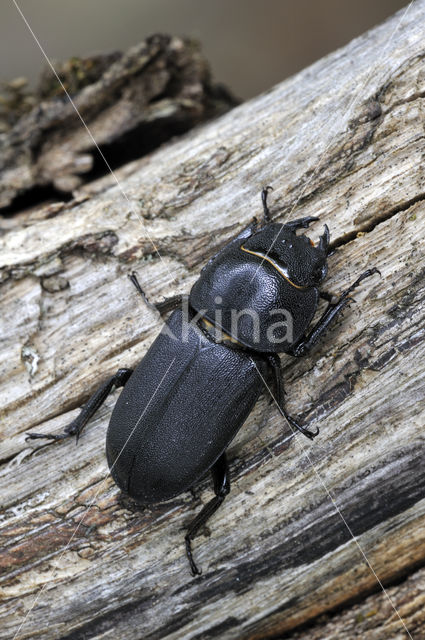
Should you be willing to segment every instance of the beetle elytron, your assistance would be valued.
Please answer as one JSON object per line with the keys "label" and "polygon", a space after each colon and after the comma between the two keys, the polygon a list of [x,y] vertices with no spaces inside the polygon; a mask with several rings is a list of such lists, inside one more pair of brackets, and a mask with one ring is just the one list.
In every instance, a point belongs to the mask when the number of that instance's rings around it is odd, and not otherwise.
{"label": "beetle elytron", "polygon": [[[59,440],[75,435],[77,439],[83,428],[114,387],[124,387],[112,413],[106,439],[107,460],[114,480],[121,489],[141,504],[155,503],[167,500],[192,487],[208,470],[212,472],[215,496],[189,525],[185,539],[187,554],[193,575],[201,573],[192,557],[191,542],[204,524],[218,508],[230,490],[226,449],[250,413],[263,387],[263,378],[270,368],[273,372],[277,403],[290,425],[312,440],[317,434],[298,424],[284,409],[279,352],[301,357],[310,351],[332,322],[350,301],[349,295],[363,279],[380,272],[375,268],[367,270],[337,298],[317,288],[326,276],[330,235],[327,225],[317,246],[296,230],[307,227],[319,218],[309,216],[283,224],[272,223],[267,203],[268,188],[262,190],[264,220],[260,225],[256,219],[206,264],[187,298],[176,296],[155,306],[162,313],[173,311],[160,333],[136,369],[120,369],[94,393],[75,420],[66,427],[63,433],[50,435],[31,433],[27,437]],[[329,302],[321,317],[308,332],[320,297]],[[143,293],[134,273],[131,278],[139,292]],[[285,321],[275,322],[278,313],[285,315]]]}

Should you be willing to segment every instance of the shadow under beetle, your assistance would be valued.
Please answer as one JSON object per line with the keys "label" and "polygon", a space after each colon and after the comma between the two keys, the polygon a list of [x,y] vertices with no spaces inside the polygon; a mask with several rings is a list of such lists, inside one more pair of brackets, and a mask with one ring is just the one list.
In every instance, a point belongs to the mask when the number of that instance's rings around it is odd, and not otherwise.
{"label": "shadow under beetle", "polygon": [[[161,314],[173,311],[160,333],[136,369],[120,369],[92,395],[77,417],[59,434],[30,433],[27,437],[60,440],[74,435],[78,438],[83,428],[114,387],[124,387],[113,410],[106,436],[106,454],[113,478],[122,490],[142,505],[167,500],[190,488],[210,469],[213,477],[215,496],[188,526],[185,538],[187,555],[193,575],[201,573],[192,557],[191,542],[230,491],[229,469],[226,458],[226,449],[252,410],[263,387],[262,378],[270,368],[274,376],[276,399],[281,411],[292,427],[312,440],[318,433],[304,427],[286,413],[283,405],[284,393],[278,352],[298,357],[307,354],[351,299],[349,295],[363,279],[380,272],[375,268],[367,270],[338,297],[319,290],[318,286],[326,276],[330,235],[327,225],[316,247],[307,236],[295,233],[319,218],[309,216],[283,224],[272,223],[267,203],[268,188],[262,190],[264,217],[261,225],[255,219],[208,262],[190,292],[185,317],[183,313],[183,296],[175,296],[155,306]],[[282,309],[289,313],[292,323],[291,340],[283,323],[277,323],[273,312]],[[327,309],[308,332],[320,298],[328,301]],[[129,277],[146,300],[135,275]],[[234,313],[241,313],[235,334]],[[254,312],[259,321],[256,326],[248,310]]]}

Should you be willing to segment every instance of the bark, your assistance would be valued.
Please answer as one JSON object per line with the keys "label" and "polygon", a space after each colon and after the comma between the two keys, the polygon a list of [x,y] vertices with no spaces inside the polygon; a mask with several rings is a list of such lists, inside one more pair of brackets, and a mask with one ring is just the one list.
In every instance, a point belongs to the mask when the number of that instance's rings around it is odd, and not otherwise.
{"label": "bark", "polygon": [[[120,187],[109,174],[78,189],[71,201],[35,208],[4,221],[1,254],[2,328],[2,569],[1,637],[33,638],[220,639],[300,638],[406,638],[406,631],[376,579],[380,579],[414,639],[425,635],[423,592],[425,551],[424,394],[424,221],[425,203],[423,106],[425,93],[424,62],[425,1],[414,2],[402,20],[397,16],[264,94],[117,171]],[[312,443],[291,432],[265,393],[229,449],[232,491],[193,546],[203,576],[191,578],[183,548],[184,527],[213,495],[208,476],[194,490],[167,503],[139,509],[129,508],[108,473],[104,450],[105,428],[119,389],[108,400],[78,441],[49,445],[25,442],[25,431],[60,432],[102,380],[123,366],[132,367],[141,359],[162,325],[160,318],[137,297],[125,274],[135,269],[151,301],[189,290],[205,261],[261,211],[259,191],[267,183],[273,186],[269,204],[277,221],[311,215],[321,216],[308,234],[316,240],[327,222],[331,231],[333,247],[325,289],[338,294],[365,269],[378,266],[383,276],[366,279],[355,293],[355,301],[311,355],[299,360],[282,357],[288,411],[311,429],[319,426],[322,434]]]}
{"label": "bark", "polygon": [[[0,207],[13,206],[14,210],[22,206],[22,196],[32,192],[32,198],[55,194],[55,190],[68,194],[84,182],[88,182],[105,170],[105,158],[112,168],[145,154],[173,136],[188,130],[196,124],[224,112],[237,102],[226,89],[211,80],[209,66],[197,43],[192,40],[157,34],[124,52],[117,52],[84,58],[73,58],[54,67],[63,86],[47,66],[34,92],[29,92],[20,78],[6,85],[0,112],[0,153]],[[82,124],[81,117],[89,128],[91,136]],[[65,89],[73,103],[65,96]]]}

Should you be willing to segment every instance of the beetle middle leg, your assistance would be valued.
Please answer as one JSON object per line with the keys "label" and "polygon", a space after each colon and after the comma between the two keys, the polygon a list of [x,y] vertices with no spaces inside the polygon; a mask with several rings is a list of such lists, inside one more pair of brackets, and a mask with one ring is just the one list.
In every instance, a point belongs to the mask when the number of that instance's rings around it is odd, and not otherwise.
{"label": "beetle middle leg", "polygon": [[211,468],[214,484],[215,497],[209,501],[191,523],[189,524],[187,533],[185,537],[186,553],[190,564],[191,570],[193,575],[200,575],[202,572],[198,568],[193,558],[191,546],[191,542],[201,528],[220,506],[230,491],[230,485],[229,470],[225,452],[224,451]]}
{"label": "beetle middle leg", "polygon": [[114,387],[123,387],[127,382],[133,371],[132,369],[122,368],[115,374],[99,387],[89,399],[82,409],[79,415],[69,424],[65,427],[63,433],[55,434],[27,433],[27,439],[49,439],[53,441],[57,441],[65,439],[69,437],[76,436],[77,441],[84,427],[90,419],[100,407]]}
{"label": "beetle middle leg", "polygon": [[319,433],[318,427],[315,432],[313,432],[298,424],[296,420],[289,415],[284,408],[284,391],[280,360],[278,356],[274,354],[269,354],[267,357],[268,362],[272,368],[274,376],[276,392],[276,400],[280,411],[281,411],[285,418],[291,426],[299,431],[312,441]]}

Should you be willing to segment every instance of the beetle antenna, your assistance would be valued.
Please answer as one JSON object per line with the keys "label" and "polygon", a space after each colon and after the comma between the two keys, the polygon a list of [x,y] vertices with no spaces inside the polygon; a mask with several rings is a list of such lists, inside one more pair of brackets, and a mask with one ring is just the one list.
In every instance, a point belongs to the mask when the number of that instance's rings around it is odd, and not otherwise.
{"label": "beetle antenna", "polygon": [[129,279],[135,287],[138,292],[148,307],[153,310],[156,311],[158,310],[155,305],[151,303],[142,288],[138,280],[137,275],[134,271],[130,274],[127,274]]}
{"label": "beetle antenna", "polygon": [[261,197],[263,206],[263,213],[264,223],[266,224],[270,222],[271,222],[271,215],[267,203],[268,192],[274,189],[270,186],[266,186],[268,187],[263,188],[261,193]]}

